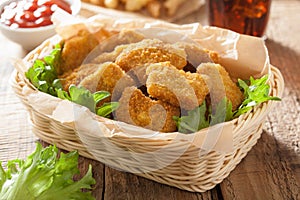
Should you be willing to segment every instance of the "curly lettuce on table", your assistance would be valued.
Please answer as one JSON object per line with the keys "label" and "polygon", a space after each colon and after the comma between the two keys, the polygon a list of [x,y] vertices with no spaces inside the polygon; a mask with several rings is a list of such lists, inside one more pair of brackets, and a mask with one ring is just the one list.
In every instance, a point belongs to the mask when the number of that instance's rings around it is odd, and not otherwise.
{"label": "curly lettuce on table", "polygon": [[80,180],[76,181],[73,180],[73,176],[79,173],[78,164],[78,155],[77,151],[66,153],[61,153],[58,157],[58,149],[54,146],[50,146],[43,148],[41,144],[37,142],[36,149],[32,154],[28,156],[26,160],[18,159],[8,161],[5,171],[0,164],[0,199],[11,200],[24,200],[22,199],[31,200],[35,199],[44,200],[66,200],[70,199],[87,200],[95,199],[91,194],[91,187],[95,184],[95,180],[92,176],[92,168],[90,164],[88,171]]}

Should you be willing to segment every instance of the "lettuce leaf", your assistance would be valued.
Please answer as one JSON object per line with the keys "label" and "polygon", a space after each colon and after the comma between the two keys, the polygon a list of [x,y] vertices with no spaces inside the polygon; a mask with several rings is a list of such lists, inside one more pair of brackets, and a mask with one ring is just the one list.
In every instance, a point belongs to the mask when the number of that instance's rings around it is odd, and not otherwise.
{"label": "lettuce leaf", "polygon": [[62,153],[61,152],[58,158],[58,149],[54,146],[50,145],[44,149],[40,143],[37,143],[35,152],[28,156],[26,160],[17,159],[9,161],[8,160],[6,172],[0,164],[0,199],[13,200],[32,200],[36,199],[43,200],[66,200],[71,199],[86,200],[95,199],[91,194],[91,185],[95,184],[95,180],[92,176],[92,167],[90,165],[88,170],[84,177],[76,182],[72,179],[75,174],[79,174],[78,166],[78,155],[77,151],[70,152],[66,154]]}
{"label": "lettuce leaf", "polygon": [[62,99],[66,99],[83,106],[87,107],[90,111],[95,113],[100,116],[107,117],[114,111],[118,108],[119,104],[120,103],[116,102],[105,103],[101,106],[97,106],[98,103],[106,98],[110,96],[110,93],[106,91],[98,91],[92,94],[90,91],[85,88],[81,86],[77,87],[75,85],[71,85],[69,89],[69,94],[66,92],[62,90],[58,90],[58,97]]}
{"label": "lettuce leaf", "polygon": [[57,95],[56,89],[60,89],[63,87],[62,86],[57,78],[56,69],[60,59],[61,48],[59,44],[57,44],[49,55],[45,56],[42,61],[38,59],[34,61],[33,66],[29,68],[25,75],[37,89],[41,91],[52,95],[55,96]]}
{"label": "lettuce leaf", "polygon": [[25,75],[38,90],[49,94],[59,98],[68,100],[83,106],[87,107],[90,111],[95,113],[100,116],[107,117],[118,108],[119,104],[118,102],[114,102],[106,103],[101,106],[96,106],[100,101],[110,96],[110,93],[106,91],[99,91],[92,94],[90,91],[83,87],[72,85],[69,87],[68,91],[64,91],[61,83],[58,78],[56,70],[59,66],[60,56],[62,48],[58,43],[50,54],[46,56],[41,60],[37,59],[25,74]]}
{"label": "lettuce leaf", "polygon": [[185,133],[193,133],[198,131],[202,129],[222,122],[231,120],[233,115],[232,110],[232,106],[231,102],[226,99],[228,98],[223,98],[216,106],[216,110],[215,108],[214,112],[211,106],[207,106],[206,100],[198,107],[193,110],[189,111],[188,110],[188,115],[179,117],[175,116],[172,118],[175,120],[178,130],[178,132]]}
{"label": "lettuce leaf", "polygon": [[186,133],[190,133],[195,132],[201,129],[205,128],[209,126],[209,121],[206,117],[207,109],[205,100],[204,103],[195,109],[190,111],[188,111],[188,115],[179,117],[175,116],[173,118],[175,121],[179,132]]}
{"label": "lettuce leaf", "polygon": [[258,105],[264,102],[271,100],[279,101],[281,99],[277,97],[270,96],[270,86],[267,84],[268,76],[266,75],[258,79],[254,79],[253,77],[250,77],[249,81],[238,80],[238,84],[241,90],[244,94],[244,100],[236,111],[232,111],[232,105],[230,101],[225,97],[216,105],[216,109],[212,110],[211,106],[207,106],[206,101],[201,105],[193,110],[188,112],[186,116],[176,117],[175,115],[173,118],[175,121],[179,132],[184,133],[191,133],[196,132],[211,125],[213,125],[231,120],[238,117],[252,109],[253,107]]}
{"label": "lettuce leaf", "polygon": [[[240,79],[238,79],[238,84],[241,89],[244,93],[245,100],[244,98],[244,100],[237,110],[234,112],[234,116],[233,117],[235,118],[239,116],[244,113],[248,112],[250,110],[255,106],[267,101],[270,100],[280,101],[281,99],[277,97],[271,96],[269,95],[270,89],[270,85],[266,83],[268,79],[268,75],[266,75],[258,79],[254,79],[252,76],[247,82]],[[248,84],[246,83],[249,82]]]}

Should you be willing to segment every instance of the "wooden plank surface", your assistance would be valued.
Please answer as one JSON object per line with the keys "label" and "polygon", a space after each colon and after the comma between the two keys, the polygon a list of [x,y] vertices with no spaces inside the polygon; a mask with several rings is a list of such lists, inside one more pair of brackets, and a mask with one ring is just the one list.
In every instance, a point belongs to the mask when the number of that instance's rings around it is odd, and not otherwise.
{"label": "wooden plank surface", "polygon": [[251,150],[247,156],[237,167],[221,185],[223,197],[225,199],[293,199],[297,200],[300,199],[300,100],[300,48],[299,43],[300,39],[299,30],[300,32],[299,19],[297,25],[293,24],[300,18],[300,13],[296,10],[300,10],[300,1],[291,1],[288,3],[285,1],[274,2],[272,6],[269,26],[266,34],[268,38],[266,41],[266,45],[269,51],[270,60],[273,65],[279,68],[283,75],[285,80],[285,89],[282,101],[269,115],[264,127],[264,131],[261,138],[255,147]]}
{"label": "wooden plank surface", "polygon": [[[226,179],[212,190],[202,193],[192,193],[171,187],[128,173],[106,166],[96,161],[80,157],[79,164],[81,172],[85,173],[89,164],[93,165],[93,174],[97,182],[93,192],[96,199],[179,199],[201,199],[205,200],[222,199],[253,199],[296,200],[300,199],[300,105],[300,44],[300,28],[299,20],[300,0],[274,0],[272,4],[272,10],[268,27],[266,44],[269,51],[271,63],[280,69],[285,79],[285,89],[282,102],[278,103],[276,108],[270,113],[264,126],[264,131],[261,138],[245,158]],[[21,47],[7,40],[0,33],[0,47],[6,50],[0,52],[0,135],[0,161],[4,161],[19,157],[23,158],[34,150],[34,142],[38,139],[31,133],[31,126],[25,109],[8,85],[9,77],[13,69],[11,59],[23,57],[26,53]],[[205,7],[181,19],[175,23],[186,23],[199,22],[206,25]]]}

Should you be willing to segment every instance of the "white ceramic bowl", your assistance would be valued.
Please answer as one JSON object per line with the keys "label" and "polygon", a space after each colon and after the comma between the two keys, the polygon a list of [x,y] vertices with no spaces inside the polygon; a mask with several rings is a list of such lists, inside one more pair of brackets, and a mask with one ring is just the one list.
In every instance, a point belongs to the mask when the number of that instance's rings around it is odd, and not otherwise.
{"label": "white ceramic bowl", "polygon": [[[55,25],[51,24],[53,25],[44,26],[36,28],[10,28],[10,27],[5,25],[5,24],[0,23],[0,29],[3,35],[10,40],[21,45],[25,50],[31,50],[38,46],[40,44],[45,40],[55,34]],[[72,15],[77,15],[79,12],[81,8],[81,1],[79,0],[64,0],[67,2],[71,5]],[[2,13],[4,6],[9,4],[10,3],[16,1],[20,1],[18,0],[1,0],[0,7],[0,13]]]}

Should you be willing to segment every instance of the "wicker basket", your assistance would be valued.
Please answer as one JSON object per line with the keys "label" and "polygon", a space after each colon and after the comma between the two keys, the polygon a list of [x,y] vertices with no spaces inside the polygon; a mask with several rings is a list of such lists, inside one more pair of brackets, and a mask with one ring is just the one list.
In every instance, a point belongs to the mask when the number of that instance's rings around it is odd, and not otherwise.
{"label": "wicker basket", "polygon": [[[36,109],[28,99],[25,90],[43,95],[32,87],[20,72],[15,70],[12,77],[12,85],[15,92],[20,98],[29,112],[33,127],[34,134],[39,138],[62,149],[69,150],[78,150],[79,154],[85,157],[95,159],[107,165],[117,168],[121,170],[128,171],[155,181],[189,191],[198,192],[203,192],[211,189],[223,180],[247,154],[261,136],[263,125],[266,117],[276,102],[272,101],[264,103],[238,118],[227,123],[233,124],[233,150],[229,152],[221,152],[213,150],[204,152],[198,147],[185,140],[169,140],[160,139],[154,140],[145,138],[121,136],[119,135],[112,137],[99,136],[99,134],[81,131],[80,134],[71,124],[59,122],[41,111]],[[283,78],[279,70],[275,67],[271,67],[270,78],[271,94],[275,96],[281,96],[283,91],[284,83]],[[46,42],[29,54],[24,60],[28,62],[32,61],[49,44]],[[164,147],[164,152],[163,156],[156,156],[150,153],[160,149]],[[170,163],[168,158],[174,157],[174,152],[181,152],[183,153]],[[101,117],[93,116],[97,120],[103,120]],[[86,144],[90,144],[93,148],[87,148]],[[50,101],[57,98],[49,96]],[[157,170],[155,166],[163,166]]]}

